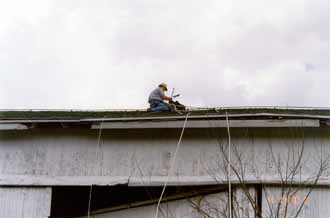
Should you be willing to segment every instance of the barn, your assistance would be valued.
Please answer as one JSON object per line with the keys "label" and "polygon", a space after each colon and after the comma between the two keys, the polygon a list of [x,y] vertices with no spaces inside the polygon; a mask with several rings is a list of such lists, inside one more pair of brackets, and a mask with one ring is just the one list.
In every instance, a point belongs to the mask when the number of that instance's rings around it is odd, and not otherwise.
{"label": "barn", "polygon": [[78,111],[34,110],[8,110],[0,112],[0,218],[81,218],[201,218],[208,217],[249,218],[253,217],[278,218],[282,217],[307,218],[327,218],[330,211],[330,108],[269,108],[244,107],[246,108],[218,108],[193,110],[182,114],[172,113],[153,113],[145,111]]}

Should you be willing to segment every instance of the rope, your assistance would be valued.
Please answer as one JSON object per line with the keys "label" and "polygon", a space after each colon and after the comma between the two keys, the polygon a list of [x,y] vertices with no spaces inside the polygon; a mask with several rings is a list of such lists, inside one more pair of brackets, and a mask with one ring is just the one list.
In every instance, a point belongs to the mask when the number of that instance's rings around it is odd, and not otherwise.
{"label": "rope", "polygon": [[229,218],[232,218],[232,200],[231,191],[232,193],[231,186],[231,139],[230,128],[228,116],[228,114],[226,111],[226,122],[227,126],[228,140],[228,187],[229,195]]}
{"label": "rope", "polygon": [[158,202],[156,210],[155,218],[158,218],[158,216],[160,205],[161,202],[167,186],[169,179],[170,175],[171,175],[174,168],[175,163],[177,155],[178,152],[180,147],[183,136],[186,126],[188,118],[190,114],[189,112],[186,116],[181,133],[179,140],[177,144],[177,146],[172,163],[168,173],[167,176],[164,186],[159,199]]}
{"label": "rope", "polygon": [[93,185],[91,185],[90,188],[89,197],[88,210],[88,218],[90,218],[90,213],[91,203],[92,189]]}
{"label": "rope", "polygon": [[[104,118],[106,117],[103,117],[101,122],[99,131],[98,135],[96,151],[96,156],[95,160],[97,160],[98,159],[99,151],[100,144],[102,133]],[[90,187],[89,196],[88,209],[87,218],[90,218],[91,200],[92,200],[92,192],[93,184],[91,184]]]}

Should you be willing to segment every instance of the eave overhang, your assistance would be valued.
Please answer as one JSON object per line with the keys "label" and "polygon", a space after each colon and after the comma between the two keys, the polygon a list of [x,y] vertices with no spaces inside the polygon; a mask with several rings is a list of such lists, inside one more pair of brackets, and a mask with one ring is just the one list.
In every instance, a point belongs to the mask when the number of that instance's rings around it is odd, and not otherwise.
{"label": "eave overhang", "polygon": [[[152,113],[144,111],[134,111],[130,112],[110,111],[105,112],[95,111],[95,115],[92,111],[85,112],[81,111],[77,112],[64,111],[62,115],[59,111],[54,112],[50,111],[30,111],[28,112],[19,112],[17,116],[0,116],[0,131],[13,130],[25,130],[37,128],[44,128],[48,124],[47,128],[71,128],[100,129],[101,127],[105,129],[145,129],[160,128],[171,129],[181,128],[188,112],[182,114],[172,113]],[[330,127],[330,110],[320,109],[283,109],[257,108],[259,109],[243,108],[236,109],[234,108],[217,109],[190,111],[186,128],[223,128],[227,127],[226,119],[228,118],[230,127],[235,128],[271,128],[302,127],[300,128],[311,127]]]}

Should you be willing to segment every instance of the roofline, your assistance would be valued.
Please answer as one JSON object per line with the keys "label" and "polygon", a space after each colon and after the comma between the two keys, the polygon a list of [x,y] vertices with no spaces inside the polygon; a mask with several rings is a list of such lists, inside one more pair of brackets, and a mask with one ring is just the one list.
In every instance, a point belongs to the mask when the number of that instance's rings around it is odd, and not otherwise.
{"label": "roofline", "polygon": [[[245,109],[268,109],[289,110],[330,110],[330,107],[320,107],[288,106],[230,106],[226,107],[187,107],[193,110],[226,110]],[[135,112],[145,112],[148,110],[139,108],[133,109],[135,108],[129,109],[76,109],[40,109],[34,108],[36,109],[0,109],[0,112],[47,112],[45,111],[52,112]]]}
{"label": "roofline", "polygon": [[[110,118],[105,117],[99,118],[94,118],[72,119],[67,120],[65,119],[31,119],[27,120],[23,119],[11,120],[0,120],[0,123],[77,123],[84,122],[88,123],[95,122],[107,122],[130,121],[152,121],[181,120],[186,118],[186,115],[172,115],[170,116],[163,116],[141,117],[132,117]],[[192,115],[188,117],[189,120],[194,119],[219,119],[228,117],[229,118],[249,118],[253,117],[257,118],[266,117],[292,118],[320,119],[324,119],[326,120],[330,119],[330,116],[319,115],[301,114],[292,114],[270,113],[249,113],[245,114],[232,114],[224,115],[226,114],[217,115],[211,114],[213,115]]]}
{"label": "roofline", "polygon": [[[299,115],[290,114],[270,113],[248,113],[246,114],[239,114],[217,115],[193,115],[188,117],[188,119],[209,119],[226,118],[228,115],[228,118],[239,118],[260,117],[270,117],[268,116],[277,117],[297,118],[301,118],[322,119],[330,119],[330,116],[314,115],[303,114]],[[181,115],[179,116],[171,116],[149,117],[139,117],[117,118],[101,118],[83,119],[79,120],[82,121],[93,122],[98,121],[132,121],[141,120],[139,121],[148,120],[164,120],[181,119],[185,119],[187,115]]]}
{"label": "roofline", "polygon": [[[226,128],[229,123],[229,128],[285,128],[292,127],[303,128],[307,128],[320,127],[320,121],[316,119],[295,119],[273,120],[257,120],[230,120],[227,124],[227,120],[188,120],[185,126],[186,129],[217,128]],[[180,129],[183,125],[183,121],[166,121],[152,122],[154,121],[140,122],[137,121],[133,122],[106,122],[102,123],[92,124],[91,129]]]}

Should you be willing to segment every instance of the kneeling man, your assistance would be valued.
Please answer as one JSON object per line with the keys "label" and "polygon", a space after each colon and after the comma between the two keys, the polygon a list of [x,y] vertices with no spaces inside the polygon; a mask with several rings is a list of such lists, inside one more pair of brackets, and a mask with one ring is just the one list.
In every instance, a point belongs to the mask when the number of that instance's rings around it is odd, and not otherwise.
{"label": "kneeling man", "polygon": [[161,83],[156,89],[152,91],[149,97],[148,101],[150,105],[150,110],[154,112],[169,111],[171,111],[172,110],[170,105],[164,102],[165,100],[170,101],[172,100],[172,98],[165,95],[165,93],[168,89],[167,88],[167,84],[163,83]]}

